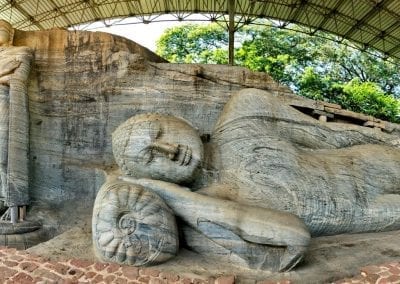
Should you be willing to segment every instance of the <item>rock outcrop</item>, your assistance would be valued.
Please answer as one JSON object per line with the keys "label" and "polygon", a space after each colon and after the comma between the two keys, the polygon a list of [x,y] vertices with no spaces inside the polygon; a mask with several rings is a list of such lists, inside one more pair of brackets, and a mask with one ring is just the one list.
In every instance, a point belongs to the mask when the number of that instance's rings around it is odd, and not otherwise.
{"label": "rock outcrop", "polygon": [[[108,34],[59,30],[32,32],[15,31],[14,46],[29,46],[35,53],[28,82],[30,159],[29,164],[29,191],[31,203],[29,214],[33,219],[41,222],[43,238],[50,238],[85,220],[91,213],[96,196],[102,184],[121,174],[113,157],[112,144],[112,134],[118,126],[132,116],[147,113],[167,114],[182,118],[196,128],[204,145],[204,159],[202,177],[189,186],[208,196],[230,199],[251,206],[269,208],[268,204],[260,205],[260,192],[247,191],[243,196],[235,191],[247,187],[246,181],[250,179],[252,184],[265,180],[266,171],[257,172],[252,166],[259,167],[256,155],[272,149],[254,147],[244,136],[242,141],[251,147],[238,147],[225,141],[238,130],[241,135],[254,130],[235,123],[263,115],[273,122],[266,128],[270,139],[277,132],[276,141],[282,151],[281,140],[291,137],[293,143],[284,154],[290,158],[300,154],[294,162],[306,163],[318,153],[323,154],[324,150],[332,150],[366,144],[377,145],[392,149],[398,149],[400,142],[400,126],[343,110],[339,106],[310,100],[293,95],[289,89],[274,82],[267,74],[254,72],[238,67],[214,65],[204,65],[170,64],[144,48],[126,39]],[[308,188],[311,198],[302,200],[297,204],[305,208],[294,209],[295,195],[288,199],[275,196],[276,202],[270,200],[274,209],[296,214],[305,220],[313,235],[332,234],[349,231],[351,224],[337,230],[325,225],[324,220],[326,214],[335,213],[335,207],[323,212],[321,218],[306,208],[307,204],[318,201],[321,208],[326,208],[325,200]],[[264,90],[281,101],[285,111],[276,108],[267,109],[256,100],[249,101],[243,100],[233,106],[225,103],[235,100],[234,94],[245,88],[256,88],[256,96]],[[227,191],[216,192],[204,190],[204,186],[216,181],[226,184],[230,182],[235,185]],[[273,177],[277,187],[287,185],[291,191],[294,184],[281,184],[280,175],[290,168],[280,165],[277,160],[277,168],[282,168],[284,172],[275,171]],[[313,159],[316,172],[318,176],[318,165],[329,171],[335,168],[324,168],[319,159]],[[206,241],[202,241],[198,247],[199,251],[206,251]],[[356,224],[354,232],[362,232],[362,221]],[[235,156],[225,154],[233,150],[242,158],[235,161]],[[298,178],[303,177],[307,171],[298,171]],[[393,210],[392,201],[385,197],[383,204],[390,203]],[[167,258],[176,253],[168,248]],[[237,167],[231,167],[239,161],[245,161]],[[296,127],[289,127],[291,123],[298,121]],[[398,171],[396,159],[393,171]],[[392,195],[398,195],[399,191],[393,190]],[[260,152],[247,152],[251,148]],[[224,131],[225,138],[218,137]],[[198,240],[194,236],[189,242]],[[330,186],[322,187],[331,191]],[[249,116],[249,108],[254,112]]]}
{"label": "rock outcrop", "polygon": [[32,205],[41,211],[35,215],[45,224],[49,224],[49,231],[62,225],[73,224],[83,215],[90,212],[97,192],[106,179],[106,172],[114,169],[115,165],[111,147],[111,135],[118,125],[135,114],[153,112],[176,115],[192,122],[206,141],[210,134],[220,112],[229,96],[236,91],[246,87],[253,87],[271,90],[277,94],[290,93],[289,90],[276,84],[269,76],[263,73],[254,73],[244,68],[210,65],[177,65],[167,63],[161,58],[135,43],[123,38],[104,33],[60,30],[28,32],[15,30],[14,45],[32,47],[35,56],[28,85],[30,124],[30,195]]}

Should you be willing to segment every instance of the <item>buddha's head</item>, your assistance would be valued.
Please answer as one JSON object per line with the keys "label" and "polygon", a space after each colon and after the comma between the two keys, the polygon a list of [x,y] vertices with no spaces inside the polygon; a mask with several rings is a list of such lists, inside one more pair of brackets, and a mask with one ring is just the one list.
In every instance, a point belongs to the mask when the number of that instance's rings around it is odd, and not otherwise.
{"label": "buddha's head", "polygon": [[168,115],[154,114],[144,114],[135,116],[129,119],[118,127],[112,135],[112,146],[115,159],[124,174],[137,178],[149,178],[167,181],[177,183],[183,183],[190,182],[193,178],[202,161],[203,155],[203,148],[201,140],[196,130],[186,121],[180,118]]}
{"label": "buddha's head", "polygon": [[8,45],[12,44],[10,42],[12,37],[13,31],[12,25],[8,22],[0,19],[0,46]]}

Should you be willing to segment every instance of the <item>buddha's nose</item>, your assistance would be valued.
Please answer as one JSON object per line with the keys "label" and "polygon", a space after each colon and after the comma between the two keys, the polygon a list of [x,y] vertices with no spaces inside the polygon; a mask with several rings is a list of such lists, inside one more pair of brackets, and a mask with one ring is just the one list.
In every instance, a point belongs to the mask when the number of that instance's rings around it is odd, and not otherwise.
{"label": "buddha's nose", "polygon": [[177,144],[173,144],[160,141],[156,141],[152,143],[153,149],[154,149],[162,153],[167,154],[170,159],[172,159],[178,154],[179,150],[179,145]]}

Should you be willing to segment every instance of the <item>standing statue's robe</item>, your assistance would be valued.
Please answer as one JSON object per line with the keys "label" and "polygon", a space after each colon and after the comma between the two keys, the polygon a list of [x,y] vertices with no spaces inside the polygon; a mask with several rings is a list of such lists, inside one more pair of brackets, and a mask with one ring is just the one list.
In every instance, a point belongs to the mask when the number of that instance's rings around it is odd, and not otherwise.
{"label": "standing statue's robe", "polygon": [[29,204],[28,183],[29,179],[28,164],[29,140],[29,118],[27,92],[27,82],[30,70],[33,54],[31,49],[27,47],[21,47],[10,46],[0,48],[0,71],[7,68],[8,64],[14,61],[20,62],[19,66],[10,74],[3,74],[2,77],[9,76],[9,84],[4,84],[0,85],[0,179],[1,177],[0,197],[8,207],[25,205]]}

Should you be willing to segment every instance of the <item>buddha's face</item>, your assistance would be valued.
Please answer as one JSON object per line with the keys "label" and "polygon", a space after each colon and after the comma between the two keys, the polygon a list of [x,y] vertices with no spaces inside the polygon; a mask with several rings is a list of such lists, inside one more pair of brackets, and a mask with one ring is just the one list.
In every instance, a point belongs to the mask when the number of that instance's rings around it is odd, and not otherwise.
{"label": "buddha's face", "polygon": [[2,20],[0,22],[0,46],[6,45],[9,43],[10,39],[10,32],[11,26],[9,23]]}
{"label": "buddha's face", "polygon": [[113,150],[117,163],[125,174],[139,178],[149,178],[173,182],[177,183],[188,182],[192,179],[202,160],[203,156],[203,148],[198,132],[184,120],[171,116],[155,114],[135,116],[122,124],[113,134]]}

